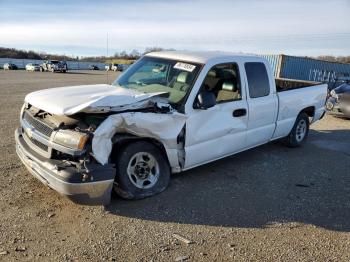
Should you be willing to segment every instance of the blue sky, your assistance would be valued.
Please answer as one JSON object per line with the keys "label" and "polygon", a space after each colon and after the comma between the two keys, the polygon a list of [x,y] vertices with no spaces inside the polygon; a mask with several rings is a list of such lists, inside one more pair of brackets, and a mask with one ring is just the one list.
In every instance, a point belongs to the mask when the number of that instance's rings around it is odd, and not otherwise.
{"label": "blue sky", "polygon": [[170,1],[150,0],[116,1],[69,1],[65,0],[53,1],[31,1],[0,0],[0,46],[13,47],[29,50],[44,51],[69,55],[105,55],[107,32],[109,36],[109,54],[119,51],[137,49],[142,51],[147,47],[155,46],[183,50],[216,50],[236,52],[303,55],[350,55],[350,0],[234,0],[230,1],[220,0],[174,0]]}

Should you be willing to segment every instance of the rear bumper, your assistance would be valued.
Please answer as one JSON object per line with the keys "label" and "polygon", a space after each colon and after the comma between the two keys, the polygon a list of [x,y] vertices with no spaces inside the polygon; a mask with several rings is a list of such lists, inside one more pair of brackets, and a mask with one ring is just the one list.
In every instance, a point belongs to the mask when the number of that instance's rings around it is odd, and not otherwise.
{"label": "rear bumper", "polygon": [[15,130],[16,150],[18,156],[31,174],[44,184],[61,194],[67,197],[75,203],[93,205],[108,205],[110,202],[115,174],[115,170],[112,165],[105,165],[91,164],[86,167],[89,168],[88,179],[83,179],[84,172],[77,169],[77,168],[62,161],[45,158],[38,154],[27,145],[22,136],[21,129]]}

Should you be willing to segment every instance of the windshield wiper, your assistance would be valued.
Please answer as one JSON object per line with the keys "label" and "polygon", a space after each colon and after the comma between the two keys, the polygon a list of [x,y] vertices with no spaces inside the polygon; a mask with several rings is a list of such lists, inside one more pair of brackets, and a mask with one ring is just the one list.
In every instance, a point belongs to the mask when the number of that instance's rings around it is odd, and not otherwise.
{"label": "windshield wiper", "polygon": [[132,82],[128,82],[127,85],[134,84],[142,86],[146,86],[147,84],[140,81],[136,81]]}

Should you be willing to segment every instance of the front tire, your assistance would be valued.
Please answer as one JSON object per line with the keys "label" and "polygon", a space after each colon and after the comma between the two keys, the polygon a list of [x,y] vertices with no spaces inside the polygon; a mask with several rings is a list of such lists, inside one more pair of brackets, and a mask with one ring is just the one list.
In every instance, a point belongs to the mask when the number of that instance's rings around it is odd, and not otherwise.
{"label": "front tire", "polygon": [[128,199],[140,199],[155,195],[165,190],[169,183],[170,179],[170,167],[162,151],[157,147],[151,143],[144,141],[139,141],[127,145],[124,149],[116,158],[116,168],[117,172],[114,185],[114,189],[117,194],[123,198]]}
{"label": "front tire", "polygon": [[310,123],[308,115],[305,113],[300,113],[297,118],[293,127],[289,135],[285,138],[285,142],[287,146],[292,147],[298,147],[302,145],[304,143],[308,136]]}

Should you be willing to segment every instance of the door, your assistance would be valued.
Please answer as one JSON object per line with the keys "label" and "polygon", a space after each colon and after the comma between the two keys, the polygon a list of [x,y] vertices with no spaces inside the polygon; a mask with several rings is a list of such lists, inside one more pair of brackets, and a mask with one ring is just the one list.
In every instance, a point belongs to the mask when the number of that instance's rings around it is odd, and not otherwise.
{"label": "door", "polygon": [[185,160],[185,169],[187,169],[201,164],[215,160],[242,150],[246,145],[246,135],[248,119],[248,108],[244,90],[242,88],[238,65],[234,63],[217,64],[209,70],[205,79],[199,92],[205,90],[214,93],[217,102],[215,106],[205,110],[201,109],[194,109],[191,113],[186,123]]}
{"label": "door", "polygon": [[273,79],[269,79],[265,64],[261,62],[246,62],[244,66],[246,73],[248,89],[247,90],[247,99],[249,107],[249,115],[247,133],[247,148],[268,142],[272,138],[275,128],[277,116],[278,100],[276,94],[271,87],[275,84]]}

